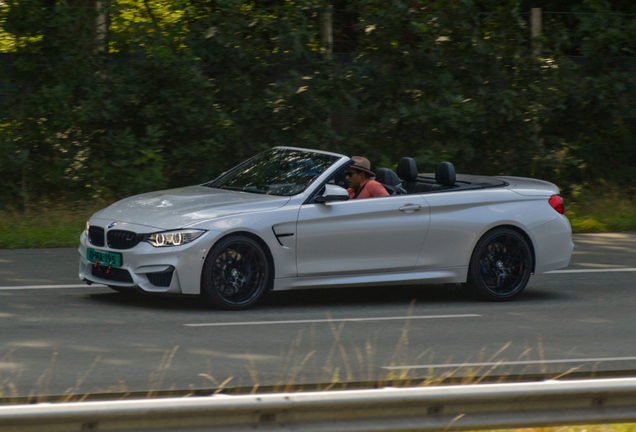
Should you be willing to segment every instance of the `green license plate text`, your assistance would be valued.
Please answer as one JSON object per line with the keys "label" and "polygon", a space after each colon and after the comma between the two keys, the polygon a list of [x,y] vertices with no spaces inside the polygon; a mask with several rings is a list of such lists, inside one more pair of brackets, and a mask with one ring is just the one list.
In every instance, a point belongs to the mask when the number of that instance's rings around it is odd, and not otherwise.
{"label": "green license plate text", "polygon": [[100,264],[115,267],[120,267],[122,263],[122,258],[120,253],[115,253],[95,250],[91,248],[87,248],[87,260],[91,262],[97,262]]}

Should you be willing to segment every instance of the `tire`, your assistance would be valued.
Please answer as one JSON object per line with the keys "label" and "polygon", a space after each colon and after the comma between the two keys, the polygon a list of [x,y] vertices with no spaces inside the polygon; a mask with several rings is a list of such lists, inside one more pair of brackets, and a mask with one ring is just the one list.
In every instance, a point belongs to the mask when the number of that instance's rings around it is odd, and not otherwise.
{"label": "tire", "polygon": [[468,287],[474,291],[480,298],[490,301],[505,301],[510,300],[520,294],[526,286],[532,273],[534,259],[531,249],[526,239],[515,230],[507,228],[497,228],[485,234],[476,245],[471,258],[468,274]]}
{"label": "tire", "polygon": [[254,240],[249,237],[241,235],[224,238],[213,247],[207,257],[203,268],[201,284],[201,293],[203,297],[217,307],[228,310],[237,310],[246,309],[257,303],[269,287],[273,276],[273,269],[263,248]]}

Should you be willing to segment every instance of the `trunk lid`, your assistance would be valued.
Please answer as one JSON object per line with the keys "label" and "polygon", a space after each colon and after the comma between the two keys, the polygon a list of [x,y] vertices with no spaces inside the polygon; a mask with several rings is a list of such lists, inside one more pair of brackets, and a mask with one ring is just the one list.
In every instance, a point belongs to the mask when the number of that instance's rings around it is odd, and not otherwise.
{"label": "trunk lid", "polygon": [[506,176],[497,176],[496,178],[500,179],[509,183],[508,188],[520,195],[525,196],[550,196],[555,194],[559,194],[559,188],[554,184],[546,181],[520,177]]}

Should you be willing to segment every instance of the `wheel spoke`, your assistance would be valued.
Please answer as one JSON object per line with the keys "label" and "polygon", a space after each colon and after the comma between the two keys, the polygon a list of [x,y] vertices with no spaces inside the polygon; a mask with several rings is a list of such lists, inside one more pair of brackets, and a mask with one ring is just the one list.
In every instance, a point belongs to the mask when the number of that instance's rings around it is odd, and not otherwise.
{"label": "wheel spoke", "polygon": [[529,264],[529,258],[527,248],[517,236],[505,233],[493,237],[485,246],[479,261],[482,280],[488,290],[497,295],[509,295],[522,288],[525,284],[526,270]]}
{"label": "wheel spoke", "polygon": [[228,244],[217,256],[212,267],[212,275],[213,289],[228,303],[237,305],[249,301],[261,289],[266,277],[265,268],[266,263],[262,254],[249,243],[237,242]]}

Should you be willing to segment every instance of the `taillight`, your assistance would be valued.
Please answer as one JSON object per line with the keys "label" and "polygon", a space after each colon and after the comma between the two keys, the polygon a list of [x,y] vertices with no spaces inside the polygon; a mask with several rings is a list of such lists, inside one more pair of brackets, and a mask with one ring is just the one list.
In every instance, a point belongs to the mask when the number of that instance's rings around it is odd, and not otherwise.
{"label": "taillight", "polygon": [[564,214],[564,202],[562,197],[558,195],[554,195],[549,199],[549,203],[559,214]]}

